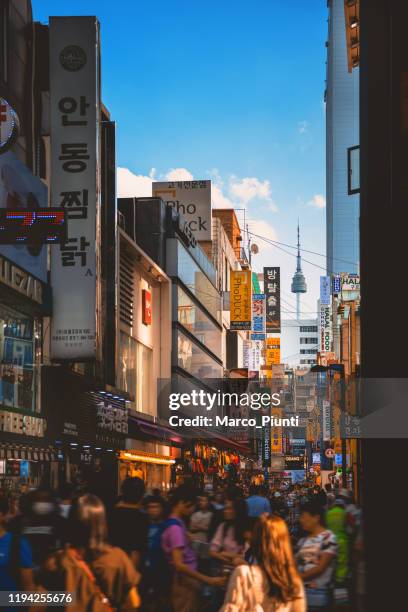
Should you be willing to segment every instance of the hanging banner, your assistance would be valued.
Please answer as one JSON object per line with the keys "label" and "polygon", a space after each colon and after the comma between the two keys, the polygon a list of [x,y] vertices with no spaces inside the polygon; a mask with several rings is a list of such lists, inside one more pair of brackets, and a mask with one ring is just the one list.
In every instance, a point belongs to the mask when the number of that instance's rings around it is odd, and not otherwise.
{"label": "hanging banner", "polygon": [[261,366],[261,362],[262,342],[256,341],[257,342],[252,342],[252,346],[249,352],[249,360],[248,369],[249,371],[258,372]]}
{"label": "hanging banner", "polygon": [[272,453],[271,448],[271,427],[270,422],[266,424],[262,427],[262,467],[267,468],[271,466]]}
{"label": "hanging banner", "polygon": [[211,180],[192,180],[189,181],[152,182],[152,196],[159,197],[166,202],[166,204],[175,208],[186,221],[196,240],[205,241],[209,241],[212,239],[211,222]]}
{"label": "hanging banner", "polygon": [[320,303],[323,305],[330,305],[331,301],[331,296],[330,277],[328,276],[320,276]]}
{"label": "hanging banner", "polygon": [[51,326],[51,357],[55,359],[79,361],[96,357],[96,310],[97,242],[97,218],[100,208],[100,188],[98,179],[99,157],[100,90],[99,77],[99,23],[95,17],[50,17],[50,96],[51,118],[51,201],[53,206],[65,208],[68,213],[68,235],[66,244],[51,246],[51,283],[53,290],[53,314]]}
{"label": "hanging banner", "polygon": [[332,278],[332,293],[335,295],[340,293],[341,289],[341,279],[340,275],[334,275]]}
{"label": "hanging banner", "polygon": [[323,441],[330,441],[331,437],[331,408],[329,400],[323,400],[322,409],[322,437]]}
{"label": "hanging banner", "polygon": [[231,271],[230,282],[230,330],[250,330],[252,319],[252,306],[251,301],[252,289],[252,278],[250,269],[241,271]]}
{"label": "hanging banner", "polygon": [[264,291],[266,302],[266,333],[280,333],[281,329],[280,291],[280,267],[264,267]]}
{"label": "hanging banner", "polygon": [[320,304],[320,336],[319,340],[320,346],[320,351],[325,352],[330,352],[331,350],[332,339],[331,316],[331,307],[326,305]]}
{"label": "hanging banner", "polygon": [[251,339],[259,341],[261,340],[265,340],[266,336],[265,331],[265,294],[252,294],[252,330]]}
{"label": "hanging banner", "polygon": [[248,368],[249,364],[249,356],[252,344],[250,340],[244,340],[243,343],[243,366],[244,368]]}

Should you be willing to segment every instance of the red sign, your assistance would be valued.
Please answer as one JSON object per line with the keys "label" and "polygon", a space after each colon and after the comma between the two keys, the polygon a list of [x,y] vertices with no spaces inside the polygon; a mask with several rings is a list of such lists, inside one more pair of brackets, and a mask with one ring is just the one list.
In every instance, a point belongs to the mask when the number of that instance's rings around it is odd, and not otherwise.
{"label": "red sign", "polygon": [[142,292],[142,320],[143,324],[148,325],[152,325],[152,297],[150,291],[144,289]]}
{"label": "red sign", "polygon": [[330,448],[327,448],[325,452],[325,456],[330,459],[334,457],[335,453],[334,449]]}

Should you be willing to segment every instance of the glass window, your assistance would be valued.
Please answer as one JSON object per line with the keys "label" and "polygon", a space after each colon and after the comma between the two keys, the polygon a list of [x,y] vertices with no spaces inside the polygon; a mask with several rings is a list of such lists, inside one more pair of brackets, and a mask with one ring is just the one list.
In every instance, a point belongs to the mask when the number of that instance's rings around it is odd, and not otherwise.
{"label": "glass window", "polygon": [[130,399],[136,403],[136,410],[149,414],[155,414],[154,407],[152,404],[152,386],[153,382],[152,375],[153,359],[152,350],[125,333],[121,332],[120,337],[120,345],[118,387],[125,392],[129,394]]}
{"label": "glass window", "polygon": [[136,394],[136,340],[131,337],[127,334],[120,332],[120,349],[118,374],[119,372],[118,381],[118,385],[120,389],[129,394],[130,399],[134,402]]}
{"label": "glass window", "polygon": [[196,298],[213,317],[216,321],[221,322],[221,297],[217,290],[204,273],[195,262],[183,245],[178,240],[178,276],[181,280],[188,288]]}
{"label": "glass window", "polygon": [[360,146],[355,146],[347,149],[348,171],[348,194],[352,195],[360,192]]}
{"label": "glass window", "polygon": [[0,404],[30,411],[35,411],[35,383],[34,368],[35,352],[33,327],[34,323],[33,319],[26,316],[4,306],[0,304]]}
{"label": "glass window", "polygon": [[300,326],[300,332],[309,332],[313,333],[318,331],[318,327],[316,326]]}
{"label": "glass window", "polygon": [[179,367],[185,370],[194,377],[199,379],[212,378],[218,378],[222,377],[223,371],[223,367],[178,329],[177,334],[177,363]]}
{"label": "glass window", "polygon": [[318,343],[318,338],[312,337],[304,337],[300,338],[300,344],[313,344],[317,345]]}
{"label": "glass window", "polygon": [[152,349],[138,342],[137,343],[137,392],[136,409],[146,414],[155,415],[155,410],[152,404],[152,388],[153,384],[152,371]]}
{"label": "glass window", "polygon": [[214,354],[221,359],[221,330],[217,326],[204,312],[186,293],[181,287],[178,287],[178,322],[181,324]]}

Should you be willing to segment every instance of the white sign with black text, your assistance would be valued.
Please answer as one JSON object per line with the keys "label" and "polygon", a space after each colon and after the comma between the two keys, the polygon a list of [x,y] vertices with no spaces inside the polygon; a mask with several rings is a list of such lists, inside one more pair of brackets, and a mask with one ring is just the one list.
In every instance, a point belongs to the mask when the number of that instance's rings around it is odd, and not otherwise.
{"label": "white sign with black text", "polygon": [[97,217],[100,206],[100,190],[98,178],[100,97],[99,86],[99,23],[95,17],[50,17],[50,93],[51,115],[51,201],[53,206],[66,208],[68,217],[68,235],[66,243],[51,248],[51,282],[53,290],[53,311],[51,335],[51,358],[77,361],[96,357],[96,335]]}
{"label": "white sign with black text", "polygon": [[189,227],[198,241],[208,241],[212,239],[211,224],[211,180],[192,180],[188,181],[153,182],[152,187],[152,196],[159,197],[178,211],[186,221]]}

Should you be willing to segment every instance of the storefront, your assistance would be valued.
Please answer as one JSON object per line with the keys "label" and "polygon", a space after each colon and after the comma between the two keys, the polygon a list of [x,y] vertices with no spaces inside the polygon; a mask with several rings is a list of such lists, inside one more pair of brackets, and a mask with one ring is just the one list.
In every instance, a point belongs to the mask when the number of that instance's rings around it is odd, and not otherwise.
{"label": "storefront", "polygon": [[[148,492],[152,492],[155,488],[165,493],[170,489],[172,482],[172,469],[175,465],[181,453],[180,449],[152,443],[145,443],[137,442],[137,450],[129,449],[131,450],[123,451],[119,454],[119,487],[126,477],[138,477],[144,480]],[[151,452],[139,449],[142,446],[153,449]],[[134,446],[133,440],[130,446]]]}
{"label": "storefront", "polygon": [[48,421],[49,435],[58,451],[60,459],[58,478],[59,483],[70,482],[81,488],[90,490],[109,503],[114,499],[117,493],[117,453],[124,448],[128,432],[129,407],[127,399],[113,391],[102,390],[98,382],[62,366],[43,367],[42,376],[42,398]]}

